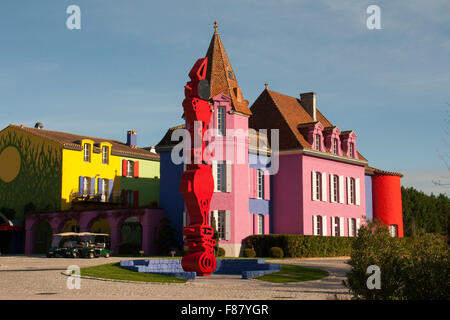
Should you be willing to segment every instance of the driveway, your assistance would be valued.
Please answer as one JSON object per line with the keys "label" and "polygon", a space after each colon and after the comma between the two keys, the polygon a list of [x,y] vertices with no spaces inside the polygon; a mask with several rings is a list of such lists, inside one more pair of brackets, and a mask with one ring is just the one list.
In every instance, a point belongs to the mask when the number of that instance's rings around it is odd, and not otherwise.
{"label": "driveway", "polygon": [[140,283],[115,282],[81,278],[81,289],[67,289],[67,277],[62,274],[69,266],[74,265],[84,267],[127,260],[136,258],[111,257],[107,259],[103,258],[91,259],[67,259],[61,258],[51,259],[40,256],[0,256],[0,299],[86,299],[90,300],[131,299],[185,300],[198,299],[206,300],[221,299],[231,300],[236,299],[245,300],[254,299],[261,300],[268,299],[273,300],[280,299],[284,300],[299,299],[303,300],[328,299],[350,299],[348,292],[341,284],[350,268],[345,262],[346,258],[270,260],[270,262],[307,266],[322,269],[327,271],[331,274],[324,279],[313,281],[294,283],[278,284],[255,280],[242,280],[240,276],[228,275],[213,275],[209,277],[197,277],[197,280],[182,284]]}

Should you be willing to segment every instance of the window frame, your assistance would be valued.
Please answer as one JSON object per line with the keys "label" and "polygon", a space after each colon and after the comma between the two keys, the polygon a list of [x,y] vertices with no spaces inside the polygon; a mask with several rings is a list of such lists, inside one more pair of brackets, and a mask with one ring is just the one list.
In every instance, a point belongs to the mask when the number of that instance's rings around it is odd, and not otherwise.
{"label": "window frame", "polygon": [[262,214],[258,214],[257,217],[257,234],[261,235],[264,234],[264,216]]}
{"label": "window frame", "polygon": [[108,165],[109,163],[109,147],[107,146],[102,146],[102,164],[104,164]]}
{"label": "window frame", "polygon": [[222,106],[218,106],[217,109],[217,118],[216,116],[217,122],[217,135],[220,136],[225,136],[226,134],[226,107]]}
{"label": "window frame", "polygon": [[349,186],[350,192],[349,198],[350,200],[350,204],[356,205],[356,183],[355,178],[351,177],[349,181],[350,183],[350,188]]}
{"label": "window frame", "polygon": [[316,235],[321,235],[323,234],[322,230],[323,232],[323,223],[322,218],[323,220],[322,216],[318,215],[317,217],[316,215]]}
{"label": "window frame", "polygon": [[352,142],[350,142],[349,147],[349,155],[351,158],[355,158],[354,145],[354,143]]}
{"label": "window frame", "polygon": [[83,148],[83,158],[84,162],[91,162],[91,144],[87,143],[84,143]]}
{"label": "window frame", "polygon": [[337,217],[332,218],[334,219],[334,223],[335,233],[334,231],[335,236],[341,236],[340,233],[340,219],[341,218]]}
{"label": "window frame", "polygon": [[321,151],[321,139],[320,134],[315,134],[315,150],[317,151]]}
{"label": "window frame", "polygon": [[259,169],[257,171],[257,199],[263,199],[264,197],[264,174],[263,170]]}
{"label": "window frame", "polygon": [[333,201],[337,203],[338,201],[339,203],[339,176],[337,175],[333,175]]}
{"label": "window frame", "polygon": [[338,155],[338,140],[337,138],[333,138],[333,154]]}
{"label": "window frame", "polygon": [[127,177],[134,177],[134,161],[132,161],[128,160],[127,163]]}
{"label": "window frame", "polygon": [[218,210],[217,213],[217,231],[219,235],[219,240],[226,240],[226,210]]}
{"label": "window frame", "polygon": [[226,180],[227,176],[226,172],[227,168],[226,162],[220,161],[218,161],[217,164],[217,170],[216,174],[217,180],[217,191],[220,192],[226,192]]}
{"label": "window frame", "polygon": [[86,177],[85,177],[83,179],[83,185],[82,196],[86,196],[90,195],[90,190],[89,190],[91,182],[90,184],[90,178]]}
{"label": "window frame", "polygon": [[322,200],[322,173],[320,172],[315,172],[316,188],[317,189],[313,191],[316,193],[316,199],[320,201]]}

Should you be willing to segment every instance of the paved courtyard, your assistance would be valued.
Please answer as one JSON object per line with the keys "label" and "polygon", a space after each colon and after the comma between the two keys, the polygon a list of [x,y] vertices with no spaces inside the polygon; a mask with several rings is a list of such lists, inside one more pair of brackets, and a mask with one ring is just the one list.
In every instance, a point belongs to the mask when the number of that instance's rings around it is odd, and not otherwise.
{"label": "paved courtyard", "polygon": [[189,281],[183,284],[133,283],[106,281],[91,279],[81,279],[81,288],[70,290],[66,285],[68,277],[62,274],[70,265],[77,265],[83,267],[115,262],[131,258],[122,258],[114,257],[107,259],[103,258],[91,259],[67,259],[61,258],[51,259],[40,256],[0,256],[0,299],[83,299],[87,300],[128,299],[155,299],[162,300],[171,299],[180,300],[201,299],[205,300],[220,299],[269,299],[273,300],[280,299],[284,300],[299,299],[337,299],[350,299],[348,292],[343,286],[341,281],[345,279],[345,274],[350,268],[345,262],[346,258],[314,259],[290,259],[279,261],[272,260],[269,262],[300,265],[314,267],[328,271],[330,275],[322,280],[295,283],[278,284],[255,280],[242,280],[240,276],[228,275],[215,275],[203,278],[199,277],[194,281]]}

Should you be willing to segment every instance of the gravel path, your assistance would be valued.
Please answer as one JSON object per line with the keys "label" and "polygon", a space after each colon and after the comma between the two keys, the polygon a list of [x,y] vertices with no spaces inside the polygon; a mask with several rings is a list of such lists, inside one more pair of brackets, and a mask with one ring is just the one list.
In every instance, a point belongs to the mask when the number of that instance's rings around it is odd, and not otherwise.
{"label": "gravel path", "polygon": [[130,299],[155,299],[162,300],[171,299],[180,300],[201,299],[205,300],[222,299],[240,299],[244,300],[253,299],[288,299],[336,299],[350,299],[348,292],[343,286],[341,281],[345,279],[345,274],[350,268],[345,262],[347,258],[317,259],[289,259],[278,261],[273,260],[269,262],[300,265],[314,267],[328,271],[331,275],[321,280],[295,283],[277,284],[256,280],[242,280],[240,276],[228,275],[214,275],[202,278],[182,284],[132,283],[105,281],[90,279],[81,279],[81,288],[70,290],[66,285],[68,278],[62,274],[70,264],[84,267],[115,262],[132,258],[124,258],[112,257],[108,259],[101,258],[93,259],[66,259],[62,258],[52,259],[39,256],[0,256],[0,299],[87,299],[91,300]]}

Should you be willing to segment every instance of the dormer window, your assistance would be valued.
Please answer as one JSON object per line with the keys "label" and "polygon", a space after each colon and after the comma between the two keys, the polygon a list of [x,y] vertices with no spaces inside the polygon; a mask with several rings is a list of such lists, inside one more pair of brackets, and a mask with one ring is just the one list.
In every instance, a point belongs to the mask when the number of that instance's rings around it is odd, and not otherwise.
{"label": "dormer window", "polygon": [[85,143],[83,147],[84,157],[84,162],[90,162],[91,154],[91,148],[90,144],[86,143]]}
{"label": "dormer window", "polygon": [[333,138],[333,143],[332,150],[333,154],[338,155],[338,140],[337,138]]}
{"label": "dormer window", "polygon": [[315,150],[319,151],[321,150],[320,145],[320,136],[321,135],[317,134],[315,136]]}
{"label": "dormer window", "polygon": [[103,146],[102,149],[102,163],[105,164],[109,164],[109,147],[105,146]]}
{"label": "dormer window", "polygon": [[354,143],[352,143],[354,142],[350,143],[349,148],[349,155],[351,158],[355,158],[354,151]]}

